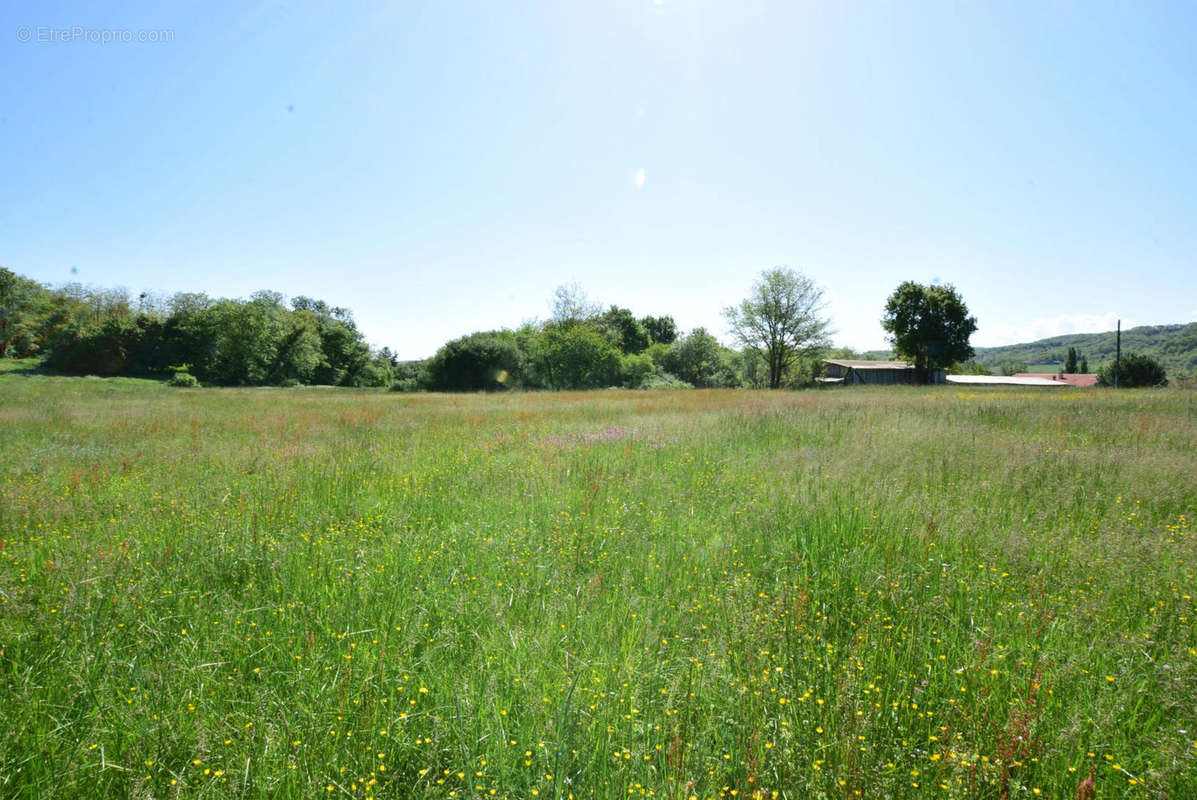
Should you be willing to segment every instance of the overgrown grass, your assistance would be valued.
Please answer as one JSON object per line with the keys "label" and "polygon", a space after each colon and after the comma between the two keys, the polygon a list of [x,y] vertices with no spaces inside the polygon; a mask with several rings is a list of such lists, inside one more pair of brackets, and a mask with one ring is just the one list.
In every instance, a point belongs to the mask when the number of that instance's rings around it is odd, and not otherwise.
{"label": "overgrown grass", "polygon": [[0,375],[11,374],[34,374],[41,366],[41,358],[10,359],[0,358]]}
{"label": "overgrown grass", "polygon": [[870,388],[798,393],[711,391],[422,397],[346,390],[174,390],[157,383],[0,375],[0,795],[7,797],[788,797],[1071,797],[1094,765],[1099,798],[1197,796],[1197,534],[1194,529],[1197,394],[1175,391],[1110,392]]}

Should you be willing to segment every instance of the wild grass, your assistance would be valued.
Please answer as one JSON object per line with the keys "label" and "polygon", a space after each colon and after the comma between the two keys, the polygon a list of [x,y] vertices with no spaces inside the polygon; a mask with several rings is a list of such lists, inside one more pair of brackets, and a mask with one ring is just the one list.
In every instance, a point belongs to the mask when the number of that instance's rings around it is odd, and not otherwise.
{"label": "wild grass", "polygon": [[1177,391],[862,389],[793,393],[718,391],[441,396],[310,389],[174,390],[158,383],[0,375],[0,795],[11,798],[392,797],[1071,797],[1094,766],[1098,798],[1197,796],[1197,490],[1197,394]]}

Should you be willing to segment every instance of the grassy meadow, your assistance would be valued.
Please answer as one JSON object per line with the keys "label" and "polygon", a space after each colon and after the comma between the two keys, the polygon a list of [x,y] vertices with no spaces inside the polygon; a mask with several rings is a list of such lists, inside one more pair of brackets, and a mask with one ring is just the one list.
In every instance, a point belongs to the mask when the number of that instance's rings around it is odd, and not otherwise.
{"label": "grassy meadow", "polygon": [[1197,392],[863,387],[810,392],[688,391],[443,396],[319,389],[177,390],[152,382],[0,374],[0,798],[979,797],[1073,798],[1093,767],[1098,798],[1194,798],[1197,788]]}

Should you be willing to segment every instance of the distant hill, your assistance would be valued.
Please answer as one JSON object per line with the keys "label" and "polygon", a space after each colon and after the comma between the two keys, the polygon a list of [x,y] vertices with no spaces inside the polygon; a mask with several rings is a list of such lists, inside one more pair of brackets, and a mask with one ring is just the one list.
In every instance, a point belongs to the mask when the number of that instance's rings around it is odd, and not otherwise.
{"label": "distant hill", "polygon": [[[1099,333],[1070,334],[1042,339],[1037,341],[996,347],[976,348],[975,360],[996,373],[1004,366],[1027,365],[1063,365],[1069,347],[1075,347],[1081,355],[1087,357],[1091,373],[1115,357],[1115,331]],[[1164,366],[1171,378],[1197,377],[1197,323],[1167,325],[1143,326],[1122,330],[1122,350],[1152,356]],[[888,351],[870,351],[863,356],[871,358],[889,358],[892,354]]]}

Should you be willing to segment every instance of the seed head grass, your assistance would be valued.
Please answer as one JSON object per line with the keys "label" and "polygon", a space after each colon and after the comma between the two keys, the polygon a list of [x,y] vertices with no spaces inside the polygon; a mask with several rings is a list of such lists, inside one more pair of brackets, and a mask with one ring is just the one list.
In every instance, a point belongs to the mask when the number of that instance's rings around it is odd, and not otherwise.
{"label": "seed head grass", "polygon": [[796,393],[735,391],[619,392],[447,396],[309,389],[175,391],[156,383],[0,375],[0,793],[5,798],[156,798],[1073,797],[1090,773],[1097,798],[1197,796],[1197,463],[1197,394],[1180,391],[1041,391],[891,387]]}

